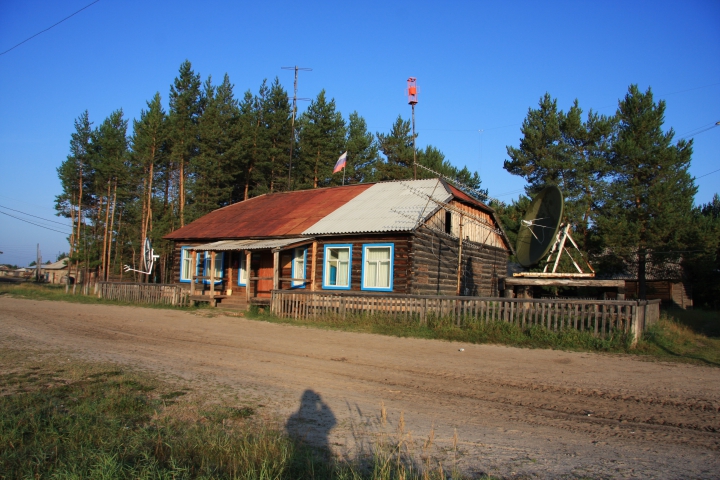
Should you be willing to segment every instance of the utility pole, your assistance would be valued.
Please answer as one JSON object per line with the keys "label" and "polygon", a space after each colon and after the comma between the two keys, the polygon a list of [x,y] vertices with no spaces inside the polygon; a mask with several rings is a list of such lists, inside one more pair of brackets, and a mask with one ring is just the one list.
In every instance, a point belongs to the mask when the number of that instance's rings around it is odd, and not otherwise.
{"label": "utility pole", "polygon": [[297,101],[302,100],[309,101],[309,98],[297,98],[298,82],[298,71],[312,71],[312,68],[298,67],[297,65],[293,67],[281,67],[282,69],[289,70],[294,70],[295,74],[294,79],[293,111],[292,113],[291,128],[290,158],[288,177],[288,190],[291,190],[291,176],[293,152],[293,149],[295,141],[295,133],[294,126],[297,109]]}
{"label": "utility pole", "polygon": [[37,245],[36,266],[36,278],[37,282],[41,282],[41,273],[42,259],[40,247],[39,242]]}

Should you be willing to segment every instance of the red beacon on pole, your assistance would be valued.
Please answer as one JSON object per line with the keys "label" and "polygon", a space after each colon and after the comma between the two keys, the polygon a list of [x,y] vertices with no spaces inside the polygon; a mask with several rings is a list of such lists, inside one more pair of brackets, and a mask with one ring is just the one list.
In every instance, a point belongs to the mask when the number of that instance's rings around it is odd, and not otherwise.
{"label": "red beacon on pole", "polygon": [[407,86],[408,104],[415,106],[418,103],[417,98],[417,93],[416,77],[409,77],[407,81]]}

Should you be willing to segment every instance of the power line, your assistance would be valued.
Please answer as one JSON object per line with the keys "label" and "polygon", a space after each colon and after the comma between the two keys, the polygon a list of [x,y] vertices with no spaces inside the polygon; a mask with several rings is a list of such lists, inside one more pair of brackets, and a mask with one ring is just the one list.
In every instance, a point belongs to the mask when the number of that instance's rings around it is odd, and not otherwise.
{"label": "power line", "polygon": [[38,224],[34,223],[12,215],[8,214],[4,212],[0,211],[0,214],[3,214],[19,220],[39,227],[49,230],[64,234],[65,235],[70,235],[70,233],[65,232],[54,229]]}
{"label": "power line", "polygon": [[65,223],[55,221],[36,216],[31,214],[0,205],[0,208],[4,208],[8,210],[23,214],[29,216],[45,221],[58,224],[66,227],[69,226]]}
{"label": "power line", "polygon": [[700,176],[699,177],[695,177],[695,179],[703,178],[704,177],[710,175],[714,173],[720,172],[720,169],[713,171]]}
{"label": "power line", "polygon": [[67,17],[66,17],[49,27],[33,35],[7,50],[1,53],[0,52],[0,56],[1,56],[11,51],[21,45],[41,34],[53,28],[61,23],[65,21],[96,3],[101,0],[96,0],[77,11]]}

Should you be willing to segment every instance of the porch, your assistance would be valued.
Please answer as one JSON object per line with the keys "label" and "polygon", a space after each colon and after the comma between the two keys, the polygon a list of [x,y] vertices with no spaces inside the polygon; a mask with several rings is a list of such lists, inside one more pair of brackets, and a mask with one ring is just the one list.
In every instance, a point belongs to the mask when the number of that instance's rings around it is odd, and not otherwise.
{"label": "porch", "polygon": [[[187,252],[181,261],[187,263],[186,269],[193,274],[188,276],[190,300],[194,302],[208,302],[212,307],[219,306],[245,310],[250,305],[270,305],[273,290],[304,288],[309,285],[314,290],[315,286],[312,281],[316,270],[317,243],[313,238],[305,237],[253,240],[233,240],[219,241],[184,248]],[[311,265],[311,276],[307,275],[307,249],[312,244]],[[303,252],[302,267],[296,260],[298,250]]]}

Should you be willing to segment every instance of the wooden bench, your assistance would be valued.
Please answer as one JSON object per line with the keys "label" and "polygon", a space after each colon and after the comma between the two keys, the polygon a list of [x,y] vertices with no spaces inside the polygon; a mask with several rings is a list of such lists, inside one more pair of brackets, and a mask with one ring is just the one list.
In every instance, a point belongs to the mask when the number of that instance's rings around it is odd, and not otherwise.
{"label": "wooden bench", "polygon": [[208,295],[193,295],[189,297],[190,301],[198,303],[202,302],[206,302],[210,303],[210,306],[215,307],[217,306],[217,301],[223,299],[227,297],[227,295],[216,295],[212,296]]}

